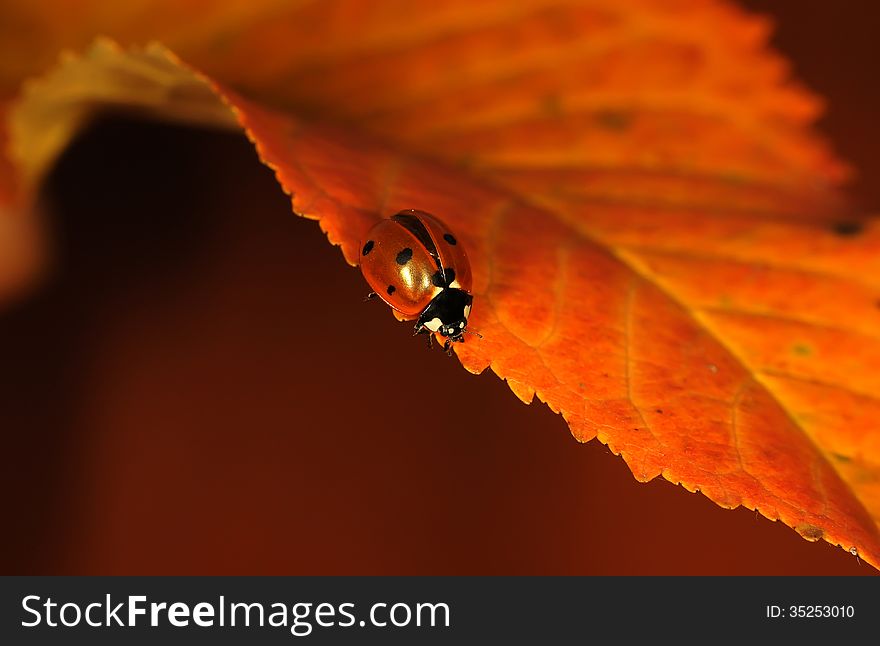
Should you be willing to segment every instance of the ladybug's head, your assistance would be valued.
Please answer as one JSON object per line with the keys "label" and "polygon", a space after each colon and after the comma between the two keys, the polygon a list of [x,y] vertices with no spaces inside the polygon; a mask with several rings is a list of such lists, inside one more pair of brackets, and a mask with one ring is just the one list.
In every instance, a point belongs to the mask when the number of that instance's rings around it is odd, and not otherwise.
{"label": "ladybug's head", "polygon": [[437,331],[441,335],[449,338],[454,341],[460,339],[467,327],[467,318],[463,317],[461,319],[454,321],[442,324]]}
{"label": "ladybug's head", "polygon": [[460,341],[467,327],[469,314],[471,309],[472,297],[469,293],[457,288],[442,289],[432,300],[419,317],[416,326],[417,331],[422,328],[448,338],[453,341]]}

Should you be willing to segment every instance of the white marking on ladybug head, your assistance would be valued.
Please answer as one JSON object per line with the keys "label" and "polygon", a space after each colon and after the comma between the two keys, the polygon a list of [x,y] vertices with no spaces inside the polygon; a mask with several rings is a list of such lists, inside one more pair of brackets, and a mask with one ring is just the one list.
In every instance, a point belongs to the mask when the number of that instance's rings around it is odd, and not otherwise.
{"label": "white marking on ladybug head", "polygon": [[436,317],[424,323],[424,325],[426,328],[432,332],[437,332],[442,325],[442,321]]}

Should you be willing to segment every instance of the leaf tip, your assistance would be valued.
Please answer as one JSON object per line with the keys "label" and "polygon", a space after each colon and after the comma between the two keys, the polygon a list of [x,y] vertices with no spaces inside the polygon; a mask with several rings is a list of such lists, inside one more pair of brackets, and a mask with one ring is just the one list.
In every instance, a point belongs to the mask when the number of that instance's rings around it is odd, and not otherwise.
{"label": "leaf tip", "polygon": [[522,382],[509,378],[506,380],[509,387],[518,398],[526,404],[529,405],[533,402],[535,394],[535,389]]}
{"label": "leaf tip", "polygon": [[803,523],[796,526],[795,529],[804,539],[813,542],[817,541],[823,538],[825,533],[823,529],[817,526],[807,523]]}

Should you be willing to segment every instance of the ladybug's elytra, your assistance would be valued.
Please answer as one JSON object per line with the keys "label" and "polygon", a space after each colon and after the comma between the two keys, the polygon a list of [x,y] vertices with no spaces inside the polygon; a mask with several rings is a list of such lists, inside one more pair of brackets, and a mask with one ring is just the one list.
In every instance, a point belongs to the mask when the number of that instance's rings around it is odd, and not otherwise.
{"label": "ladybug's elytra", "polygon": [[360,266],[363,274],[373,291],[367,298],[378,296],[408,320],[416,319],[415,334],[428,334],[429,344],[435,332],[446,338],[444,349],[449,353],[453,342],[462,342],[467,326],[473,298],[471,294],[472,280],[469,262],[464,249],[449,228],[433,215],[419,210],[404,210],[389,218],[380,221],[371,228],[361,249]]}

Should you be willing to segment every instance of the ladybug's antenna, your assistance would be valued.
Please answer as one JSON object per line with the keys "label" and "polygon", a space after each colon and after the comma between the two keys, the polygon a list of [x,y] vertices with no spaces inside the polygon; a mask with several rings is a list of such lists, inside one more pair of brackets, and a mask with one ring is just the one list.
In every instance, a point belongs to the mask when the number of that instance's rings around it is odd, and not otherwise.
{"label": "ladybug's antenna", "polygon": [[475,335],[476,336],[481,339],[484,337],[479,333],[473,330],[472,330],[465,328],[463,332]]}

